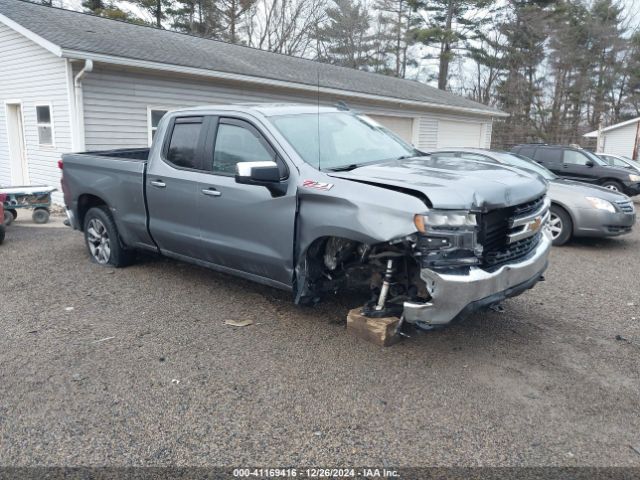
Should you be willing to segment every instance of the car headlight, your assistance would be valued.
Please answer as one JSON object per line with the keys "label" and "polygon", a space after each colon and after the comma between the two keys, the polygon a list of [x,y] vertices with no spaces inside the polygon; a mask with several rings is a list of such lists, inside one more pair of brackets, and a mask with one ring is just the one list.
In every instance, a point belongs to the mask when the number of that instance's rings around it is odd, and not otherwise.
{"label": "car headlight", "polygon": [[640,182],[640,175],[629,174],[629,180],[633,182]]}
{"label": "car headlight", "polygon": [[615,213],[616,212],[615,208],[611,202],[595,197],[584,197],[594,208],[607,211],[611,213]]}
{"label": "car headlight", "polygon": [[425,233],[429,230],[454,229],[473,227],[477,227],[477,219],[475,214],[464,211],[445,211],[431,210],[424,214],[415,215],[414,222],[419,232]]}

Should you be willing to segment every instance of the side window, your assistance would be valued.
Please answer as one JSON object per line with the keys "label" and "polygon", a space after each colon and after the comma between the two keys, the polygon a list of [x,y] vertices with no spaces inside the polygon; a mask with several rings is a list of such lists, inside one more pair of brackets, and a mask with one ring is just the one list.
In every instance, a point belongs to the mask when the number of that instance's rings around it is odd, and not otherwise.
{"label": "side window", "polygon": [[166,154],[166,159],[174,165],[183,168],[197,169],[201,168],[198,156],[198,150],[200,138],[203,128],[203,124],[202,117],[182,117],[175,120],[169,145]]}
{"label": "side window", "polygon": [[276,161],[276,157],[275,153],[262,138],[258,132],[254,131],[252,127],[248,125],[246,127],[233,123],[224,123],[224,119],[218,126],[213,157],[212,172],[215,173],[229,175],[234,175],[236,171],[236,164],[243,162],[268,161]]}
{"label": "side window", "polygon": [[550,166],[558,166],[562,161],[562,150],[557,148],[538,148],[533,155],[533,159],[537,161],[542,162]]}
{"label": "side window", "polygon": [[563,156],[563,162],[566,166],[567,164],[572,165],[580,165],[585,166],[589,160],[587,156],[580,152],[573,150],[565,150]]}
{"label": "side window", "polygon": [[613,165],[617,167],[628,168],[629,166],[629,165],[622,161],[616,158],[613,158],[612,161],[613,161]]}

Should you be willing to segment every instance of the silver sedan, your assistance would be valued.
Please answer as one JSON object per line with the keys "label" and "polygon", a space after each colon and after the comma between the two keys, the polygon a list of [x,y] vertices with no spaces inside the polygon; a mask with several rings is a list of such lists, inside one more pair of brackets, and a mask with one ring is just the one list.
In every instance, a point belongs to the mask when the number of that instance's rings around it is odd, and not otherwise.
{"label": "silver sedan", "polygon": [[600,187],[559,178],[546,168],[527,158],[510,153],[468,148],[451,148],[434,150],[426,153],[432,156],[454,157],[498,163],[528,170],[545,178],[549,185],[548,194],[552,203],[549,227],[554,245],[562,245],[574,236],[597,237],[615,236],[630,233],[635,223],[636,216],[633,202],[626,195]]}

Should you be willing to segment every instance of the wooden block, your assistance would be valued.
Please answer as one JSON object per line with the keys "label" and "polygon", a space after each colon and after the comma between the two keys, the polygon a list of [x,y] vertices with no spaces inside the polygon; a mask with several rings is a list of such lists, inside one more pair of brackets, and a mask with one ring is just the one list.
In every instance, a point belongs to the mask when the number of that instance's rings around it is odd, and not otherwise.
{"label": "wooden block", "polygon": [[399,341],[400,337],[394,334],[396,328],[399,321],[399,317],[394,317],[372,318],[362,315],[360,308],[349,311],[347,318],[347,331],[366,340],[381,346],[389,346]]}

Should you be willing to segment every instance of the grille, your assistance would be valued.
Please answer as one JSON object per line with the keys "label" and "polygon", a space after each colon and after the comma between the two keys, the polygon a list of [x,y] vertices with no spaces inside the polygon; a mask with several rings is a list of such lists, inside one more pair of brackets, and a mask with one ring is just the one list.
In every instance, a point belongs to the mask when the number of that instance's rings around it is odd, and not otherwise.
{"label": "grille", "polygon": [[615,202],[619,209],[624,213],[633,213],[634,211],[634,207],[632,201],[630,201],[621,200]]}
{"label": "grille", "polygon": [[484,255],[484,262],[486,266],[493,266],[522,257],[526,255],[533,250],[540,240],[541,233],[537,233],[536,235],[519,241],[509,245],[507,248],[497,251],[489,252]]}
{"label": "grille", "polygon": [[519,217],[533,213],[540,209],[544,201],[544,195],[535,200],[512,207],[494,210],[482,215],[481,222],[481,229],[479,237],[480,242],[483,247],[483,256],[482,261],[484,266],[489,267],[517,259],[526,255],[535,248],[540,239],[540,234],[509,244],[507,242],[509,231],[509,223],[512,218]]}

